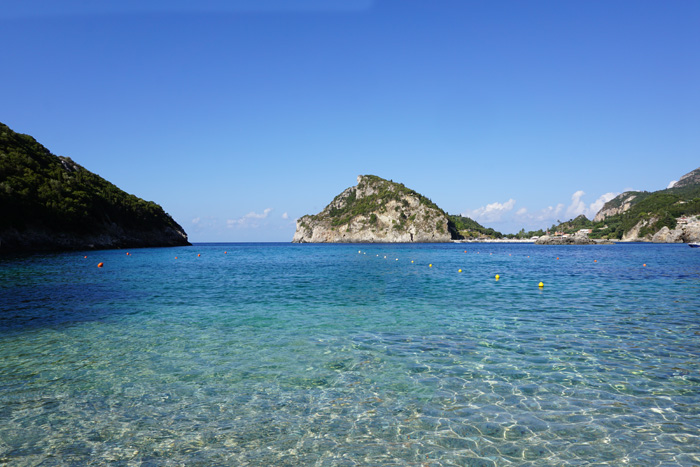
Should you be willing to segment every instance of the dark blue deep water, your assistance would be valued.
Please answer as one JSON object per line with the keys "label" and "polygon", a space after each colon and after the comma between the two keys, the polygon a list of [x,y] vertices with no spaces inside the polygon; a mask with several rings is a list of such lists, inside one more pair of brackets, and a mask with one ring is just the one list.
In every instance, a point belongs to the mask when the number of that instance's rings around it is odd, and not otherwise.
{"label": "dark blue deep water", "polygon": [[178,248],[80,252],[0,258],[0,465],[189,465],[339,466],[362,465],[560,466],[567,465],[700,466],[700,250],[681,245],[543,246],[510,244],[361,245],[207,244]]}

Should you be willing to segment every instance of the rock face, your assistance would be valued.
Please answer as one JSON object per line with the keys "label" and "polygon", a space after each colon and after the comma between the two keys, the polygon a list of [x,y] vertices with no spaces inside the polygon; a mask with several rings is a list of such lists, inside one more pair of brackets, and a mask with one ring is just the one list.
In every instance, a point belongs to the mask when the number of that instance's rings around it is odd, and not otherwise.
{"label": "rock face", "polygon": [[686,243],[696,243],[700,242],[700,221],[696,221],[698,222],[691,223],[687,225],[682,228],[681,240]]}
{"label": "rock face", "polygon": [[696,216],[686,220],[687,223],[681,224],[677,218],[677,227],[674,229],[670,229],[666,225],[653,234],[650,233],[641,237],[639,235],[641,229],[656,222],[657,218],[652,218],[647,220],[643,220],[638,223],[623,236],[622,241],[664,243],[691,243],[700,241],[700,219]]}
{"label": "rock face", "polygon": [[0,253],[23,251],[35,251],[104,248],[168,246],[189,245],[186,232],[160,206],[127,193],[68,158],[56,156],[30,136],[17,133],[0,122]]}
{"label": "rock face", "polygon": [[297,227],[292,243],[355,243],[436,242],[448,242],[456,237],[456,232],[445,213],[427,198],[401,184],[392,182],[373,175],[363,175],[357,177],[357,185],[346,189],[318,214],[301,216],[297,221]]}
{"label": "rock face", "polygon": [[597,222],[601,221],[609,217],[626,212],[632,207],[632,203],[637,196],[636,192],[624,192],[606,203],[596,215],[593,220]]}
{"label": "rock face", "polygon": [[700,167],[682,176],[673,186],[673,188],[680,188],[688,186],[700,184]]}
{"label": "rock face", "polygon": [[682,237],[683,232],[682,229],[678,229],[670,230],[666,225],[653,235],[653,236],[651,241],[655,243],[679,243],[683,242]]}
{"label": "rock face", "polygon": [[691,243],[700,242],[700,220],[695,216],[689,223],[682,225],[678,225],[677,228],[672,230],[665,226],[655,233],[651,239],[652,242],[657,243]]}
{"label": "rock face", "polygon": [[653,224],[657,222],[658,218],[652,218],[650,219],[645,219],[641,220],[630,229],[626,231],[623,235],[621,240],[624,242],[649,241],[651,241],[652,237],[651,235],[640,237],[639,235],[641,230],[645,227]]}
{"label": "rock face", "polygon": [[608,229],[607,235],[612,235],[624,241],[633,241],[668,242],[673,243],[683,241],[687,238],[694,238],[694,230],[689,225],[688,218],[700,214],[700,167],[680,177],[679,181],[665,189],[650,192],[646,191],[632,191],[623,193],[605,204],[594,218],[594,222],[606,223],[605,227],[595,226],[601,229]]}
{"label": "rock face", "polygon": [[590,239],[587,235],[575,235],[567,237],[555,236],[549,236],[545,235],[536,240],[534,244],[543,245],[604,245],[613,244],[612,242],[605,240]]}

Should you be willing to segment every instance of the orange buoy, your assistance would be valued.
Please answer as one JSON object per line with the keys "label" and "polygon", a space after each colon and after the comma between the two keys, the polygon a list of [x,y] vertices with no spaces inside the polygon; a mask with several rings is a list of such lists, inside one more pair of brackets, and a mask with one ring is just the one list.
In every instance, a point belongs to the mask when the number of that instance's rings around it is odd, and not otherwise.
{"label": "orange buoy", "polygon": [[593,261],[597,263],[597,260],[595,260]]}
{"label": "orange buoy", "polygon": [[85,260],[87,257],[88,256],[84,256]]}
{"label": "orange buoy", "polygon": [[646,267],[647,266],[645,262],[643,265],[643,267]]}
{"label": "orange buoy", "polygon": [[559,257],[555,258],[558,260],[559,260]]}
{"label": "orange buoy", "polygon": [[175,258],[176,259],[178,259],[177,255]]}
{"label": "orange buoy", "polygon": [[199,257],[201,257],[201,254],[196,255]]}
{"label": "orange buoy", "polygon": [[227,251],[225,251],[224,254],[227,254]]}
{"label": "orange buoy", "polygon": [[97,267],[100,268],[102,268],[104,264],[102,263],[104,262],[99,262],[101,263],[98,263]]}

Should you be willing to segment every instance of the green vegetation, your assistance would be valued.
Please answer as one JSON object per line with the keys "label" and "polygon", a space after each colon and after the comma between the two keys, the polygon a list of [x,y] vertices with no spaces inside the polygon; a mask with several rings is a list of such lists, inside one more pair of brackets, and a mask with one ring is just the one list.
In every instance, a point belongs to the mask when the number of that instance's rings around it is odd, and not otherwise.
{"label": "green vegetation", "polygon": [[55,156],[30,136],[16,133],[0,122],[0,231],[12,228],[21,232],[28,228],[37,228],[55,232],[100,234],[108,226],[115,224],[134,231],[147,231],[168,226],[178,230],[183,230],[159,205],[126,193],[97,175],[90,172],[68,158]]}
{"label": "green vegetation", "polygon": [[[417,199],[421,204],[447,216],[449,233],[453,239],[501,238],[516,239],[525,239],[546,234],[545,230],[526,231],[522,229],[516,234],[503,234],[491,228],[487,228],[470,218],[458,215],[448,215],[429,199],[401,184],[372,175],[365,175],[356,190],[350,189],[338,195],[324,212],[316,216],[308,216],[315,220],[328,217],[333,226],[345,225],[358,216],[368,216],[366,222],[374,227],[378,222],[377,213],[385,213],[389,203],[395,200],[394,211],[399,214],[398,220],[393,223],[392,228],[398,231],[406,230],[407,226],[416,221],[416,213],[410,209],[410,197]],[[582,215],[565,222],[558,221],[549,230],[550,235],[556,232],[573,234],[582,229],[590,229],[589,238],[620,239],[641,221],[647,221],[647,225],[640,229],[640,237],[655,233],[665,226],[671,229],[676,228],[676,218],[700,214],[700,184],[694,181],[700,178],[700,168],[690,173],[695,177],[685,176],[686,183],[679,187],[653,192],[628,192],[606,203],[605,208],[618,208],[628,201],[632,207],[627,211],[598,222],[591,221]],[[435,223],[436,230],[444,232],[444,222],[425,217],[421,222]],[[369,192],[369,195],[358,198],[356,192]]]}
{"label": "green vegetation", "polygon": [[[357,216],[377,212],[385,212],[387,203],[394,201],[401,203],[403,207],[407,208],[409,204],[405,197],[412,196],[418,199],[420,203],[433,208],[440,212],[444,212],[429,199],[399,183],[389,181],[373,175],[365,175],[356,190],[363,190],[371,185],[375,192],[368,196],[357,198],[355,189],[343,197],[345,192],[339,195],[332,201],[328,213],[333,226],[344,225]],[[376,223],[376,214],[373,219],[369,219],[371,224]],[[396,205],[397,212],[402,208]],[[311,217],[315,219],[318,215]]]}
{"label": "green vegetation", "polygon": [[471,218],[459,215],[448,215],[450,222],[461,238],[502,238],[503,234],[491,228],[487,228],[481,225],[472,219]]}
{"label": "green vegetation", "polygon": [[534,236],[540,236],[545,235],[546,232],[542,229],[534,231],[528,231],[526,232],[523,227],[517,234],[509,234],[505,235],[505,238],[512,239],[528,239]]}
{"label": "green vegetation", "polygon": [[[608,217],[602,221],[594,222],[582,216],[572,220],[555,225],[550,228],[551,232],[560,231],[571,234],[583,228],[592,229],[589,238],[621,239],[625,233],[629,231],[641,221],[649,221],[656,219],[640,229],[639,237],[652,235],[665,226],[671,229],[676,228],[676,218],[700,214],[700,185],[691,185],[678,188],[673,188],[650,193],[646,192],[635,192],[636,196],[630,209],[623,213]],[[608,203],[605,207],[617,207],[621,204],[618,198]]]}

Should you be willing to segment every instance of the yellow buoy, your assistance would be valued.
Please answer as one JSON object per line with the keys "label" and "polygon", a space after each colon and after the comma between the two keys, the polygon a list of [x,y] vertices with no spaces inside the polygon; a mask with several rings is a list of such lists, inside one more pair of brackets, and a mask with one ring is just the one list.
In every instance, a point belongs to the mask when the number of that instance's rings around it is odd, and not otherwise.
{"label": "yellow buoy", "polygon": [[500,278],[500,277],[497,273],[495,276],[496,281],[497,280],[501,279]]}
{"label": "yellow buoy", "polygon": [[542,288],[543,286],[544,288],[544,283],[542,282],[541,281],[538,285],[538,287]]}
{"label": "yellow buoy", "polygon": [[414,260],[411,260],[411,263],[414,263]]}
{"label": "yellow buoy", "polygon": [[429,267],[432,267],[432,264],[429,264]]}
{"label": "yellow buoy", "polygon": [[461,273],[462,271],[462,269],[459,269],[458,272]]}

